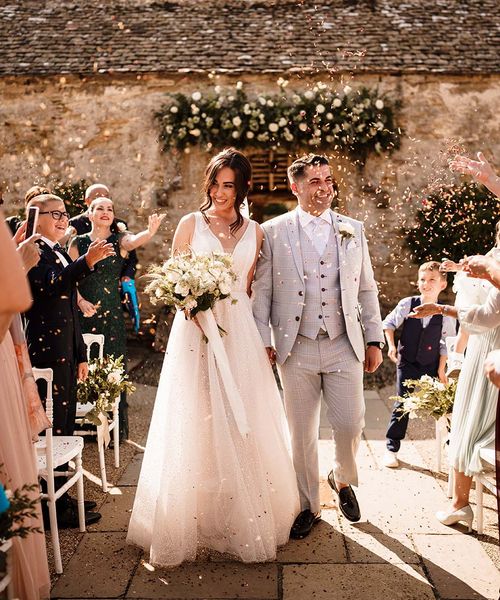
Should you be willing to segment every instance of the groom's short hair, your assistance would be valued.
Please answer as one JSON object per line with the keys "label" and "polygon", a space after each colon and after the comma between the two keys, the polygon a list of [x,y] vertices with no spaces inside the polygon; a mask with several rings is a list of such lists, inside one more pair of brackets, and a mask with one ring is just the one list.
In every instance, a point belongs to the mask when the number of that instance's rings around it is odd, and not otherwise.
{"label": "groom's short hair", "polygon": [[307,167],[312,166],[329,165],[329,161],[326,156],[311,153],[297,159],[289,166],[287,171],[290,181],[295,181],[304,177],[305,173]]}

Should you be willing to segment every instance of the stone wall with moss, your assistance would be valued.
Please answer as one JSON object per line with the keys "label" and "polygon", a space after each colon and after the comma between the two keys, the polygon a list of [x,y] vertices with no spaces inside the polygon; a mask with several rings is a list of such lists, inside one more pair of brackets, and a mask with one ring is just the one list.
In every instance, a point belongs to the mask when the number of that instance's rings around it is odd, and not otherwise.
{"label": "stone wall with moss", "polygon": [[[154,76],[115,76],[107,74],[87,78],[67,77],[45,78],[4,78],[0,80],[2,139],[0,146],[0,184],[7,214],[21,210],[24,191],[35,183],[53,186],[57,183],[69,184],[84,178],[89,183],[102,182],[110,187],[118,215],[128,221],[130,229],[134,231],[144,228],[148,212],[158,209],[168,213],[168,221],[157,238],[139,252],[141,267],[167,256],[176,225],[181,216],[197,207],[200,201],[200,185],[209,153],[203,149],[194,149],[188,153],[163,153],[158,142],[159,128],[153,116],[165,100],[164,93],[206,91],[215,83],[202,75]],[[391,156],[370,156],[362,168],[347,157],[333,156],[333,169],[340,186],[341,210],[365,222],[377,278],[380,282],[383,304],[390,307],[400,297],[411,292],[416,269],[408,258],[400,231],[402,225],[412,223],[412,216],[424,195],[442,183],[457,179],[446,169],[447,159],[454,148],[471,153],[481,149],[500,170],[496,157],[500,156],[500,76],[377,76],[355,77],[349,85],[377,87],[402,103],[397,120],[404,129],[401,148]],[[248,94],[277,91],[275,76],[242,76]],[[237,78],[218,77],[216,84],[234,86]],[[314,81],[303,79],[296,84],[304,88]],[[145,318],[152,309],[143,297]]]}

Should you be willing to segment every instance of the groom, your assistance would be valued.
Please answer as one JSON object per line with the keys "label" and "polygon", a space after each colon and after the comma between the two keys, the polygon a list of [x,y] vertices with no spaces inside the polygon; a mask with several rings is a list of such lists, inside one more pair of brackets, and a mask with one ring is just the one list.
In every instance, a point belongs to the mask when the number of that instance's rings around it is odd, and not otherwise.
{"label": "groom", "polygon": [[326,156],[311,154],[298,159],[287,170],[292,191],[298,200],[298,208],[263,224],[265,237],[253,285],[253,313],[271,361],[277,363],[284,391],[284,401],[292,439],[292,450],[302,508],[291,530],[291,538],[303,539],[320,519],[318,440],[321,393],[327,405],[327,414],[333,430],[334,447],[333,468],[328,477],[328,483],[338,497],[339,507],[346,518],[352,522],[360,520],[360,511],[352,486],[358,483],[356,456],[364,424],[363,370],[373,373],[382,362],[383,333],[378,300],[378,293],[362,223],[334,212],[329,209],[337,189]]}

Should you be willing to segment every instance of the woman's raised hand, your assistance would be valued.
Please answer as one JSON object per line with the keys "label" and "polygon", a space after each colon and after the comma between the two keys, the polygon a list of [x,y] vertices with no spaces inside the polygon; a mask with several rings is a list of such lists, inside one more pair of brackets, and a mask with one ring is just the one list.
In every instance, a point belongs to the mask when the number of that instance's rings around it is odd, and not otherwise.
{"label": "woman's raised hand", "polygon": [[166,215],[167,214],[159,214],[155,213],[151,215],[150,215],[148,219],[148,230],[152,237],[153,236],[154,236],[158,230],[162,222]]}
{"label": "woman's raised hand", "polygon": [[496,177],[494,172],[491,166],[482,153],[481,151],[477,153],[478,160],[474,160],[462,155],[455,156],[449,165],[451,170],[464,174],[470,175],[477,181],[485,185]]}

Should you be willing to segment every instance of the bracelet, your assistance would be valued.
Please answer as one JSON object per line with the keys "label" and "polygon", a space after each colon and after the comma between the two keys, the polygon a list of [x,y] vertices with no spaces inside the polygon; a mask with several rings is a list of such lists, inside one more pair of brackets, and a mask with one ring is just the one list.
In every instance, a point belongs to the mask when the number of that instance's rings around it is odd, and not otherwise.
{"label": "bracelet", "polygon": [[447,309],[447,305],[440,305],[441,307],[441,311],[440,311],[442,316],[445,316],[446,314]]}

